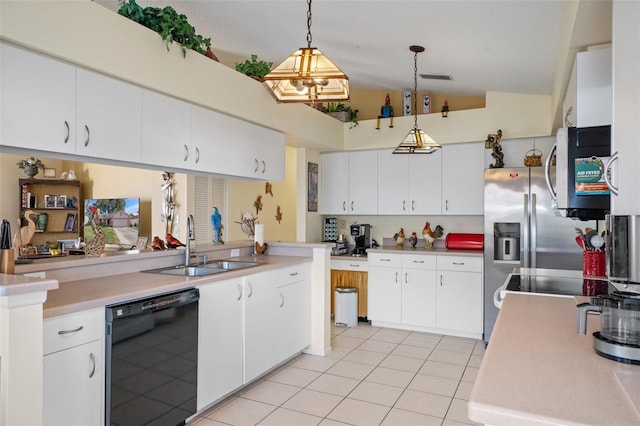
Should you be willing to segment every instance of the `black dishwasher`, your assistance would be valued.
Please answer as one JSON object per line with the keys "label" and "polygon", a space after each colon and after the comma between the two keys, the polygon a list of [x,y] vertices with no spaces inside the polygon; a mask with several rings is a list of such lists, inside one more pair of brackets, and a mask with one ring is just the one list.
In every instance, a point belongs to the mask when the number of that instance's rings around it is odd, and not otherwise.
{"label": "black dishwasher", "polygon": [[158,425],[183,425],[186,419],[196,413],[198,319],[199,290],[189,289],[106,307],[106,355],[105,424],[117,426]]}

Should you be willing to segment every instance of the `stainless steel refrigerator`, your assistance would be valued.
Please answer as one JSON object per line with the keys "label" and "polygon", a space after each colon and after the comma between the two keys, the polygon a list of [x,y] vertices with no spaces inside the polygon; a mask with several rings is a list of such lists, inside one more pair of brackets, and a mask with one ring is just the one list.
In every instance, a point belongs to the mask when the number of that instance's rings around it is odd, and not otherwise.
{"label": "stainless steel refrigerator", "polygon": [[[582,250],[576,243],[576,226],[583,229],[587,226],[597,229],[597,221],[581,221],[560,216],[552,207],[552,199],[546,185],[544,167],[485,169],[484,259],[484,340],[489,341],[498,313],[493,301],[494,293],[504,282],[508,274],[517,266],[533,268],[582,270]],[[551,180],[555,181],[555,166],[551,170]]]}

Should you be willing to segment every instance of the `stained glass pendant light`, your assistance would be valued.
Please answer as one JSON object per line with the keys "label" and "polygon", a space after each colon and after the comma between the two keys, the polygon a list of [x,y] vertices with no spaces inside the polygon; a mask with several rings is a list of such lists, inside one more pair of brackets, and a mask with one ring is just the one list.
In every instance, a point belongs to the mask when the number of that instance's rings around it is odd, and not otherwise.
{"label": "stained glass pendant light", "polygon": [[418,128],[417,123],[417,55],[425,50],[422,46],[413,45],[409,47],[410,51],[414,52],[414,94],[413,98],[414,122],[414,126],[413,128],[393,152],[393,154],[430,154],[442,147],[422,130]]}
{"label": "stained glass pendant light", "polygon": [[263,78],[264,83],[278,102],[287,103],[332,102],[349,100],[349,88],[348,77],[323,54],[316,48],[311,46],[312,41],[311,30],[312,17],[311,12],[311,0],[307,0],[308,7],[307,18],[307,47],[300,48]]}

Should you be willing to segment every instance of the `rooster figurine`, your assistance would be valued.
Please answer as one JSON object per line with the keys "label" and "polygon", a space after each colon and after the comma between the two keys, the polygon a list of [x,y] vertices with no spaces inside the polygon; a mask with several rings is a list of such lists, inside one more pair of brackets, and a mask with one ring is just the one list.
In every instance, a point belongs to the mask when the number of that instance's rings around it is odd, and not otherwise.
{"label": "rooster figurine", "polygon": [[439,225],[436,226],[435,230],[432,230],[429,222],[426,222],[422,232],[424,238],[426,242],[426,248],[433,249],[434,243],[436,239],[442,237],[444,228]]}
{"label": "rooster figurine", "polygon": [[183,243],[174,237],[173,237],[171,233],[167,233],[166,236],[167,248],[171,249],[183,246],[186,246]]}
{"label": "rooster figurine", "polygon": [[405,239],[404,230],[403,228],[400,228],[399,232],[395,234],[393,238],[394,238],[396,245],[397,248],[400,249],[403,247]]}
{"label": "rooster figurine", "polygon": [[411,236],[409,237],[409,241],[412,249],[414,249],[416,248],[418,237],[417,239],[417,234],[416,232],[412,232]]}
{"label": "rooster figurine", "polygon": [[162,250],[166,250],[166,247],[164,241],[158,236],[154,236],[153,240],[152,241],[152,249],[155,251]]}

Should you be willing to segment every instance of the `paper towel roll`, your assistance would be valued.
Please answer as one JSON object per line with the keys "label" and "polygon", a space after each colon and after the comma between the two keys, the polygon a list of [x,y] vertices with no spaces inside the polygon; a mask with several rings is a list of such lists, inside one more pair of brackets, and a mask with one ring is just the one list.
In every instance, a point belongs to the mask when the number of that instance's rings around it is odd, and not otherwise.
{"label": "paper towel roll", "polygon": [[254,237],[254,242],[258,242],[261,246],[264,244],[264,225],[262,224],[255,224]]}

